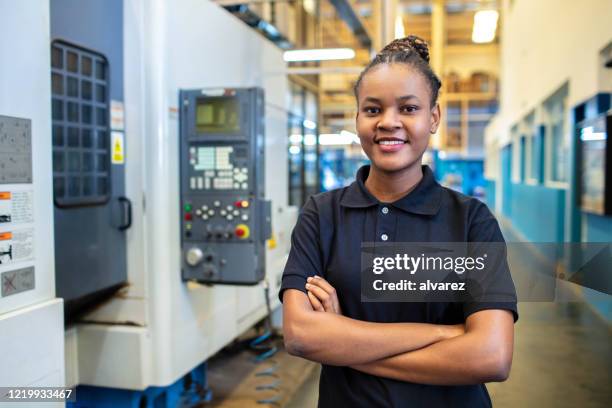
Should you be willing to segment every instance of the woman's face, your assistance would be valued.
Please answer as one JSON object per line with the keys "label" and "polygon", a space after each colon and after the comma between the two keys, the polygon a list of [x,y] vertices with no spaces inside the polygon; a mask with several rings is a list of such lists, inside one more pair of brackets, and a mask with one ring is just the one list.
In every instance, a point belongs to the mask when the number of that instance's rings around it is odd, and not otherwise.
{"label": "woman's face", "polygon": [[358,111],[356,121],[356,126],[363,150],[370,159],[374,167],[387,172],[397,172],[410,167],[416,163],[420,163],[421,158],[428,145],[430,134],[436,132],[440,118],[439,106],[431,107],[431,93],[424,75],[406,64],[381,64],[370,71],[363,77],[358,94]]}

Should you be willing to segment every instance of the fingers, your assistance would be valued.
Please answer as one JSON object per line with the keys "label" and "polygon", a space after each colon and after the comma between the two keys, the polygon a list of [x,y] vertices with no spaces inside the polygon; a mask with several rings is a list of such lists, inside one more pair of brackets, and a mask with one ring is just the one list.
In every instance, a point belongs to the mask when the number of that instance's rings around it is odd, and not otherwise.
{"label": "fingers", "polygon": [[306,284],[306,289],[314,295],[320,302],[323,306],[326,311],[334,312],[333,305],[331,295],[321,288],[313,284]]}
{"label": "fingers", "polygon": [[314,294],[309,291],[308,292],[307,294],[312,306],[314,310],[318,311],[323,312],[325,311],[323,306],[319,300],[318,300]]}
{"label": "fingers", "polygon": [[315,275],[314,277],[309,277],[307,280],[311,286],[313,285],[322,289],[329,295],[331,302],[331,306],[335,312],[340,313],[340,307],[336,291],[334,287],[328,282],[323,278]]}
{"label": "fingers", "polygon": [[308,282],[315,285],[320,287],[328,293],[333,296],[336,292],[334,287],[332,286],[323,278],[315,275],[314,277],[311,277],[307,279]]}

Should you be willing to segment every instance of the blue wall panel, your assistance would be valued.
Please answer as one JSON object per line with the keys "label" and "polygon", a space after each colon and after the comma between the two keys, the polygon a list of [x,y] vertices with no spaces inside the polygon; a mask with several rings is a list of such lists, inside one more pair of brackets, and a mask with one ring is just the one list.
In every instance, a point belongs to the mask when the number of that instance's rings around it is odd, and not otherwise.
{"label": "blue wall panel", "polygon": [[511,184],[511,193],[512,197],[511,206],[511,220],[513,225],[528,241],[535,242],[563,242],[564,230],[565,190],[546,187],[538,185]]}
{"label": "blue wall panel", "polygon": [[491,211],[495,211],[496,189],[496,181],[494,180],[485,179],[484,181],[485,185],[485,202]]}
{"label": "blue wall panel", "polygon": [[594,214],[582,213],[586,218],[586,235],[583,240],[587,242],[612,242],[612,217],[599,216]]}

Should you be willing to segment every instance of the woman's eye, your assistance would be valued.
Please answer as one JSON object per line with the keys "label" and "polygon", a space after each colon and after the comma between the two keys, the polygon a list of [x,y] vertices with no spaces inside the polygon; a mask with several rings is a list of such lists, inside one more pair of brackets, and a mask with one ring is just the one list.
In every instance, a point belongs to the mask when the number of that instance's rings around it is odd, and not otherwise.
{"label": "woman's eye", "polygon": [[376,107],[365,107],[364,110],[365,113],[370,114],[378,114],[380,111],[380,109]]}
{"label": "woman's eye", "polygon": [[407,106],[403,106],[399,109],[403,112],[411,113],[417,111],[418,109],[418,107],[417,106],[409,105]]}

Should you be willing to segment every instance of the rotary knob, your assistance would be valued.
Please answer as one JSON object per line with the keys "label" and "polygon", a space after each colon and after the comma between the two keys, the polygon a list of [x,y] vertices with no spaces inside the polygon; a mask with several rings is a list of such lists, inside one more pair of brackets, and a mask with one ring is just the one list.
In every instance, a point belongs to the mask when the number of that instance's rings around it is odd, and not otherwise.
{"label": "rotary knob", "polygon": [[186,256],[186,262],[191,266],[197,266],[202,260],[204,256],[203,251],[199,248],[195,247],[188,250]]}

